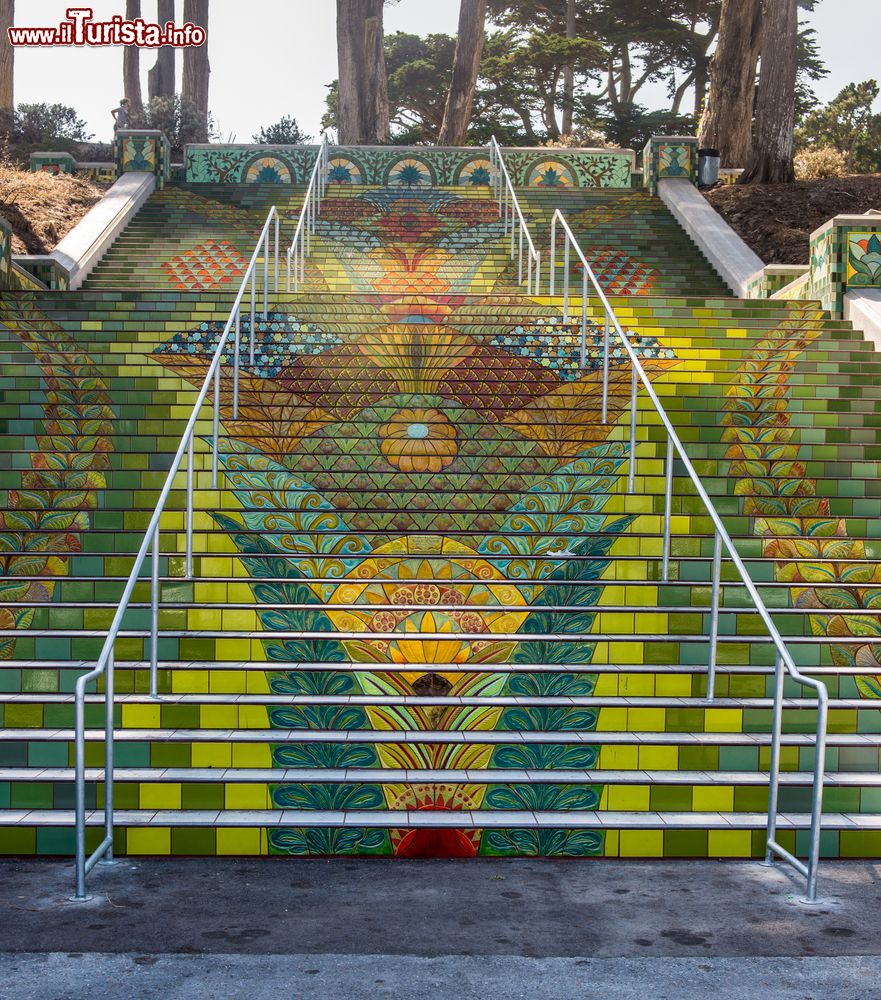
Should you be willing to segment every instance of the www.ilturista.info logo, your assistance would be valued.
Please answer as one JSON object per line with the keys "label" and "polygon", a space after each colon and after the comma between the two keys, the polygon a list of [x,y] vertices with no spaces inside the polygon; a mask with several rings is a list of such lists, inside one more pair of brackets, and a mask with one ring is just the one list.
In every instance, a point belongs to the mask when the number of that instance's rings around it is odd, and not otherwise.
{"label": "www.ilturista.info logo", "polygon": [[201,26],[188,22],[180,26],[168,21],[164,26],[141,19],[127,20],[116,14],[108,21],[94,21],[93,8],[69,8],[66,12],[67,20],[54,27],[11,27],[7,29],[9,41],[12,46],[132,46],[154,48],[163,46],[184,47],[197,47],[205,44],[207,31]]}

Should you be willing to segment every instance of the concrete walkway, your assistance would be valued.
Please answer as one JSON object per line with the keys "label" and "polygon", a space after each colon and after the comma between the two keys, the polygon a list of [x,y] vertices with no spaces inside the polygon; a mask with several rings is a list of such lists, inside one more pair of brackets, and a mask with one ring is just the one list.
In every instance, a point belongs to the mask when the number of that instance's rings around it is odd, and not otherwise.
{"label": "concrete walkway", "polygon": [[769,871],[755,864],[707,862],[649,863],[586,861],[188,860],[124,861],[115,867],[96,869],[89,883],[95,896],[88,904],[69,904],[72,871],[68,862],[0,862],[0,999],[78,1000],[83,997],[244,1000],[289,996],[304,1000],[423,1000],[566,1000],[570,998],[697,999],[867,1000],[881,996],[881,937],[878,933],[881,864],[825,863],[822,870],[823,903],[812,908],[799,903],[801,885],[782,870]]}

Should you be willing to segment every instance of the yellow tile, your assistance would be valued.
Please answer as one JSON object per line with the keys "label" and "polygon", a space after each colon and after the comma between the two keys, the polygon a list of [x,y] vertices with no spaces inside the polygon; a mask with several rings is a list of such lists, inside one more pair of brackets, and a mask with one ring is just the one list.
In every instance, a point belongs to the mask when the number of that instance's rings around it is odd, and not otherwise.
{"label": "yellow tile", "polygon": [[708,811],[725,812],[734,810],[734,788],[730,786],[695,786],[693,794],[694,811]]}
{"label": "yellow tile", "polygon": [[220,630],[222,626],[222,616],[219,609],[209,609],[192,609],[187,612],[187,626],[190,629],[203,630]]}
{"label": "yellow tile", "polygon": [[160,705],[142,705],[122,704],[122,728],[143,729],[152,729],[160,727]]}
{"label": "yellow tile", "polygon": [[675,746],[639,746],[638,750],[639,756],[639,768],[647,770],[679,770],[679,748]]}
{"label": "yellow tile", "polygon": [[243,670],[216,670],[210,672],[210,693],[215,694],[242,694],[246,693],[247,672]]}
{"label": "yellow tile", "polygon": [[192,743],[192,768],[223,768],[232,766],[232,743]]}
{"label": "yellow tile", "polygon": [[266,708],[262,706],[243,705],[239,707],[239,728],[248,729],[269,729],[270,727],[268,712]]}
{"label": "yellow tile", "polygon": [[655,682],[654,675],[645,673],[647,674],[623,674],[619,675],[619,689],[622,697],[646,697],[655,695]]}
{"label": "yellow tile", "polygon": [[126,842],[126,854],[131,855],[171,855],[171,828],[139,828],[131,827],[127,829]]}
{"label": "yellow tile", "polygon": [[692,684],[690,676],[686,675],[668,675],[656,675],[655,686],[655,692],[660,697],[686,697],[691,696],[692,690]]}
{"label": "yellow tile", "polygon": [[269,745],[251,744],[233,744],[232,749],[232,766],[239,767],[272,768],[272,757]]}
{"label": "yellow tile", "polygon": [[648,811],[650,807],[650,790],[649,786],[612,785],[608,787],[608,804],[606,808],[611,811]]}
{"label": "yellow tile", "polygon": [[615,830],[609,830],[605,832],[604,843],[603,855],[607,857],[619,857],[619,831]]}
{"label": "yellow tile", "polygon": [[627,605],[636,606],[656,606],[658,597],[657,592],[657,588],[646,586],[628,586],[624,588],[626,596],[624,601]]}
{"label": "yellow tile", "polygon": [[253,671],[246,671],[246,693],[251,694],[267,694],[271,693],[270,685],[266,674],[260,671]]}
{"label": "yellow tile", "polygon": [[139,789],[139,800],[141,809],[181,809],[181,784],[142,784]]}
{"label": "yellow tile", "polygon": [[618,675],[611,673],[605,673],[598,675],[595,687],[593,692],[595,697],[613,697],[618,695]]}
{"label": "yellow tile", "polygon": [[217,639],[215,644],[216,656],[219,661],[236,662],[245,662],[251,660],[251,642],[247,639],[240,639],[224,638],[222,639]]}
{"label": "yellow tile", "polygon": [[173,671],[172,676],[172,689],[174,693],[186,693],[201,694],[209,692],[209,671],[186,671]]}
{"label": "yellow tile", "polygon": [[200,728],[207,729],[233,729],[238,728],[238,707],[234,705],[202,705],[200,709]]}
{"label": "yellow tile", "polygon": [[619,857],[629,857],[646,858],[663,857],[663,830],[620,830],[620,844]]}
{"label": "yellow tile", "polygon": [[610,659],[606,662],[622,664],[642,664],[644,661],[644,645],[640,642],[627,643],[623,642],[608,642],[609,654]]}
{"label": "yellow tile", "polygon": [[198,581],[194,587],[194,598],[197,603],[223,603],[227,598],[227,589],[226,584],[202,581]]}
{"label": "yellow tile", "polygon": [[218,828],[216,832],[217,843],[216,852],[218,856],[258,856],[267,852],[262,849],[261,828]]}
{"label": "yellow tile", "polygon": [[634,624],[634,617],[632,614],[612,612],[602,612],[597,617],[596,630],[600,632],[614,634],[632,635],[635,631]]}
{"label": "yellow tile", "polygon": [[602,746],[600,750],[599,763],[600,768],[606,770],[636,770],[640,768],[639,759],[639,748],[635,746]]}
{"label": "yellow tile", "polygon": [[224,630],[237,631],[254,631],[258,627],[256,614],[252,611],[248,610],[229,610],[225,609],[222,613],[222,627]]}
{"label": "yellow tile", "polygon": [[708,857],[732,857],[749,858],[752,854],[752,839],[750,831],[730,830],[710,830],[708,834]]}
{"label": "yellow tile", "polygon": [[596,730],[603,732],[623,732],[627,731],[627,708],[603,708],[600,710]]}
{"label": "yellow tile", "polygon": [[267,786],[253,783],[245,784],[226,784],[225,789],[225,808],[230,810],[241,809],[253,809],[262,810],[270,808],[270,798]]}
{"label": "yellow tile", "polygon": [[666,728],[666,713],[664,709],[641,708],[629,708],[627,720],[629,730],[643,732],[664,732]]}
{"label": "yellow tile", "polygon": [[742,731],[743,721],[742,710],[736,709],[706,709],[705,714],[705,732],[720,732],[734,733]]}

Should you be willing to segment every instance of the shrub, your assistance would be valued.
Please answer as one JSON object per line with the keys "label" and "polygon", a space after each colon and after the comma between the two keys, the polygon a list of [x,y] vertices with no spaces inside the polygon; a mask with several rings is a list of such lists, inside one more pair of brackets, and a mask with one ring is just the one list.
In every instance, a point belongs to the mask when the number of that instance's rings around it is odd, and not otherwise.
{"label": "shrub", "polygon": [[817,180],[844,176],[847,171],[847,167],[845,155],[834,147],[827,146],[815,148],[809,148],[797,154],[794,161],[797,180]]}
{"label": "shrub", "polygon": [[254,142],[262,145],[266,144],[273,145],[297,145],[311,142],[313,137],[304,133],[300,128],[295,118],[286,116],[270,126],[261,128],[259,132],[255,133],[252,138]]}

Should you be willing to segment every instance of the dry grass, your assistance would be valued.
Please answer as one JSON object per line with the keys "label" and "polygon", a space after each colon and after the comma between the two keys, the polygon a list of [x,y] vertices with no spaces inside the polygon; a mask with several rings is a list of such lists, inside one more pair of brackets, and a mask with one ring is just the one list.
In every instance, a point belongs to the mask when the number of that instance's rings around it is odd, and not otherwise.
{"label": "dry grass", "polygon": [[43,254],[51,252],[59,242],[103,195],[105,188],[91,182],[65,175],[53,176],[43,172],[31,172],[0,164],[0,213],[13,228],[13,254]]}

